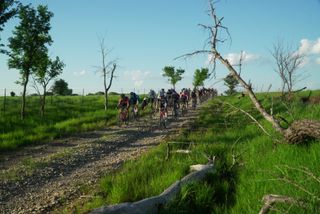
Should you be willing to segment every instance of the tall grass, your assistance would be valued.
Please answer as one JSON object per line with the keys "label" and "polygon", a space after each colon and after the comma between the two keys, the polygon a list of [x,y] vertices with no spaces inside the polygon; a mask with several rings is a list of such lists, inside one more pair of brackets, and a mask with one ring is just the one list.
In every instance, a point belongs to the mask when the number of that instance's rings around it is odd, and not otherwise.
{"label": "tall grass", "polygon": [[[116,110],[117,96],[109,96],[109,110],[105,113],[103,103],[103,96],[87,96],[83,97],[79,96],[65,97],[54,96],[47,98],[47,103],[45,116],[43,119],[40,115],[39,104],[39,97],[28,97],[26,111],[26,119],[22,121],[20,118],[20,97],[6,97],[6,108],[4,112],[4,105],[0,105],[0,151],[15,149],[21,146],[45,141],[76,132],[90,130],[101,127],[107,124],[115,123],[117,111]],[[3,97],[0,97],[0,103],[3,104]]]}

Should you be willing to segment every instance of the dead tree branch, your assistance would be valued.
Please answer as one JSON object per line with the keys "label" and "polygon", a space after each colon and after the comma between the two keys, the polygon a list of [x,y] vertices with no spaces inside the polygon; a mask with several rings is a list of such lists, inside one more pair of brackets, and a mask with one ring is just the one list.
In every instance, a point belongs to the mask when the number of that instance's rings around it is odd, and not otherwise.
{"label": "dead tree branch", "polygon": [[[105,111],[107,110],[108,106],[108,92],[111,87],[113,80],[115,71],[117,66],[116,64],[116,60],[112,60],[108,62],[107,61],[107,56],[110,54],[111,50],[107,50],[105,46],[104,39],[103,37],[99,42],[101,58],[102,60],[102,67],[100,67],[100,71],[103,77],[104,91],[104,107]],[[107,85],[108,75],[110,75],[109,80],[108,87]],[[112,69],[111,67],[112,64]]]}
{"label": "dead tree branch", "polygon": [[259,214],[267,214],[275,203],[283,203],[295,205],[299,206],[303,206],[304,204],[304,203],[295,199],[291,197],[279,195],[269,194],[271,195],[265,195],[262,200],[264,203],[264,204],[260,211],[259,210]]}

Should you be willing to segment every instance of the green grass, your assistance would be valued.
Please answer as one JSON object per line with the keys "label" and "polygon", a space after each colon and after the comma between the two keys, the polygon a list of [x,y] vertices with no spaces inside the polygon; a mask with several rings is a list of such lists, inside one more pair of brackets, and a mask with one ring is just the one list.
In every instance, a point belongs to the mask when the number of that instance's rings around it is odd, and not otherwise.
{"label": "green grass", "polygon": [[52,96],[47,98],[46,114],[44,118],[40,117],[39,104],[39,97],[27,97],[26,118],[22,121],[19,114],[20,108],[20,101],[21,97],[6,97],[6,110],[4,111],[3,101],[4,97],[0,97],[0,116],[0,151],[11,150],[16,149],[22,146],[43,142],[59,137],[78,132],[91,130],[115,123],[117,114],[116,105],[119,96],[109,96],[109,110],[105,113],[103,103],[103,96],[87,96],[83,97],[79,96],[69,97]]}
{"label": "green grass", "polygon": [[[162,213],[258,213],[262,205],[262,197],[267,194],[276,194],[289,196],[304,201],[305,207],[301,207],[279,204],[275,208],[281,213],[319,213],[320,181],[320,170],[319,166],[320,154],[320,141],[301,146],[275,143],[275,139],[282,140],[280,135],[274,131],[269,123],[262,118],[252,104],[248,97],[239,99],[235,97],[220,97],[211,101],[201,109],[199,117],[194,123],[190,129],[186,129],[177,137],[171,140],[178,141],[192,141],[197,143],[190,155],[175,154],[171,156],[169,160],[165,160],[166,149],[165,145],[161,145],[144,155],[141,159],[129,162],[116,172],[110,175],[106,175],[101,181],[100,188],[94,199],[83,205],[76,206],[76,213],[82,213],[105,204],[111,204],[129,201],[136,201],[148,197],[159,194],[175,181],[188,173],[188,168],[191,164],[206,163],[204,156],[216,156],[216,173],[209,175],[204,182],[191,184],[184,187],[176,199],[161,210]],[[306,118],[320,120],[320,104],[303,104],[299,101],[299,97],[306,96],[308,92],[300,93],[297,98],[288,102],[282,102],[277,93],[267,94],[259,94],[258,97],[267,109],[273,108],[274,115],[285,117],[290,123],[294,120]],[[252,120],[242,113],[221,102],[228,102],[249,112],[262,124],[268,132],[272,134],[272,138],[265,135]],[[314,91],[312,95],[320,96],[320,91]],[[232,157],[237,157],[235,163]]]}

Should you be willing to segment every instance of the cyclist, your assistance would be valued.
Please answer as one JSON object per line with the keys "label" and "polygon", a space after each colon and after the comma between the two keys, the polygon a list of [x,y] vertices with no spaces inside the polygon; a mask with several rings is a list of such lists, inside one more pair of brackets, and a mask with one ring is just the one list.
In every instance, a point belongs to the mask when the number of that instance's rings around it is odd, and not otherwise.
{"label": "cyclist", "polygon": [[129,99],[126,95],[125,97],[125,94],[121,94],[120,97],[119,101],[118,102],[118,108],[121,109],[125,108],[129,108]]}
{"label": "cyclist", "polygon": [[149,94],[149,103],[151,104],[151,108],[153,112],[154,111],[156,99],[157,98],[156,94],[154,90],[150,89],[148,96]]}
{"label": "cyclist", "polygon": [[186,109],[187,107],[188,96],[186,90],[187,89],[182,89],[182,91],[180,93],[180,99],[182,103],[182,104]]}
{"label": "cyclist", "polygon": [[119,110],[119,115],[123,114],[123,113],[125,114],[124,117],[121,118],[121,120],[126,120],[128,116],[129,103],[129,99],[125,94],[121,94],[120,97],[119,102],[118,100],[118,104],[117,106]]}
{"label": "cyclist", "polygon": [[179,95],[175,90],[176,89],[171,89],[171,94],[170,98],[171,98],[172,111],[172,115],[176,118],[178,117],[178,110],[180,107],[179,100],[180,96]]}
{"label": "cyclist", "polygon": [[195,109],[197,104],[197,96],[196,89],[195,87],[191,93],[192,104],[192,108]]}
{"label": "cyclist", "polygon": [[131,110],[132,116],[135,119],[138,115],[138,111],[139,97],[136,93],[132,92],[130,92],[130,94],[129,105]]}
{"label": "cyclist", "polygon": [[157,100],[157,108],[158,106],[160,111],[163,107],[164,108],[166,112],[167,110],[167,106],[168,102],[165,91],[163,90],[165,89],[161,89],[161,91],[159,93]]}
{"label": "cyclist", "polygon": [[161,97],[165,97],[166,93],[164,89],[163,88],[159,91],[158,98],[159,99]]}
{"label": "cyclist", "polygon": [[159,93],[157,101],[157,108],[159,108],[160,124],[161,125],[165,128],[166,128],[167,109],[168,100],[167,99],[165,95],[167,94],[165,92],[163,88]]}

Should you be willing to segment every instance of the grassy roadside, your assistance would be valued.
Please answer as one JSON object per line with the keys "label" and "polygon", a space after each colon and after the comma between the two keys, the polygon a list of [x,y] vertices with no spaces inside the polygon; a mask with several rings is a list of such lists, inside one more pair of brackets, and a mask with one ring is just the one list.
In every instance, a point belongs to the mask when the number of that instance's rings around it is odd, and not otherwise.
{"label": "grassy roadside", "polygon": [[13,150],[21,146],[33,144],[39,142],[51,140],[55,138],[78,132],[91,130],[115,123],[117,114],[116,105],[119,96],[110,96],[109,109],[106,113],[103,109],[103,96],[67,97],[56,97],[48,98],[45,118],[41,118],[39,112],[39,97],[29,97],[27,104],[27,118],[22,122],[19,117],[19,97],[6,97],[7,108],[5,112],[1,111],[0,124],[0,151]]}
{"label": "grassy roadside", "polygon": [[[161,145],[144,155],[141,159],[128,162],[118,171],[102,179],[99,189],[91,201],[74,207],[74,213],[82,213],[105,204],[111,204],[129,201],[134,201],[160,193],[176,180],[181,178],[187,173],[189,165],[207,162],[203,155],[214,155],[218,158],[216,164],[217,174],[209,175],[204,183],[191,184],[185,187],[177,199],[162,210],[163,213],[258,213],[262,205],[261,198],[267,194],[275,194],[284,195],[304,200],[305,208],[287,205],[277,205],[278,212],[299,213],[317,213],[319,209],[320,188],[319,187],[320,173],[318,161],[320,157],[320,142],[313,142],[308,145],[300,146],[281,144],[275,144],[274,138],[279,137],[267,122],[262,119],[247,97],[241,99],[235,97],[220,97],[210,102],[201,109],[200,115],[190,129],[183,130],[182,134],[173,140],[178,141],[192,141],[197,143],[191,155],[173,155],[169,160],[165,160],[166,147]],[[287,103],[283,103],[276,94],[259,94],[259,98],[269,110],[273,101],[273,110],[275,115],[285,117],[290,121],[304,118],[320,120],[320,104],[303,104],[297,99]],[[272,134],[273,138],[268,137],[244,114],[220,102],[228,102],[249,112],[256,117],[261,124]],[[320,95],[318,90],[312,95]],[[306,96],[307,92],[298,95]],[[235,163],[233,157],[237,157]],[[71,211],[66,209],[65,213]]]}

